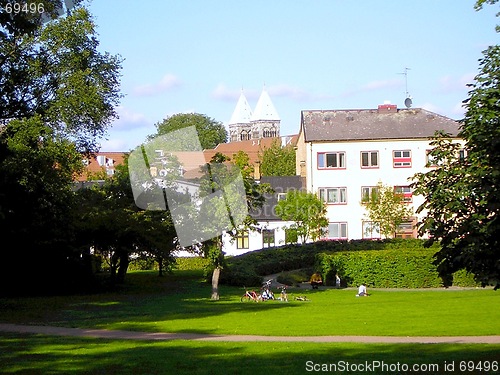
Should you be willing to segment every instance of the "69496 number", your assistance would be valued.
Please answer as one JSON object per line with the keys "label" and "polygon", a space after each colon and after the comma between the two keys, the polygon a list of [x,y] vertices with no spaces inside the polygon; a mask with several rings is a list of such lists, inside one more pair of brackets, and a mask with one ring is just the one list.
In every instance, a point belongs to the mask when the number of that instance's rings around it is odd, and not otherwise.
{"label": "69496 number", "polygon": [[40,14],[45,12],[44,5],[43,3],[38,3],[34,2],[29,4],[27,3],[15,2],[13,3],[7,3],[4,7],[5,11],[10,14],[29,13],[33,14],[36,13],[40,13]]}

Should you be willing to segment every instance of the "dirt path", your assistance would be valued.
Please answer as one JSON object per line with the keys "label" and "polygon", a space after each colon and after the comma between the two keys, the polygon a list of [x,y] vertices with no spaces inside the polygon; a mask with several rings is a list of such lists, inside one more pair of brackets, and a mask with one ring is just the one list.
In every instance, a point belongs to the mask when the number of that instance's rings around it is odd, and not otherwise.
{"label": "dirt path", "polygon": [[274,342],[339,342],[374,343],[451,343],[466,344],[475,343],[500,344],[500,336],[468,336],[454,337],[450,336],[434,337],[422,337],[366,336],[268,336],[246,335],[221,335],[186,333],[154,333],[118,330],[105,330],[72,328],[47,326],[6,324],[0,323],[0,332],[24,333],[60,336],[87,337],[132,340],[186,340],[209,341],[243,342],[247,341]]}

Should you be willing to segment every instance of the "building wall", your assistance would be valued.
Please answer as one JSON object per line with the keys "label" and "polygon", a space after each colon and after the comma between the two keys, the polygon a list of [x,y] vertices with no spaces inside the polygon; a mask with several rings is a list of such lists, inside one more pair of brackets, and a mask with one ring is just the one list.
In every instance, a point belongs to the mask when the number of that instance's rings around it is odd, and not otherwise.
{"label": "building wall", "polygon": [[[416,173],[430,170],[425,167],[427,160],[427,151],[431,149],[428,140],[422,139],[418,140],[397,140],[340,142],[306,143],[307,190],[318,194],[320,188],[340,188],[337,192],[345,188],[345,202],[341,199],[336,203],[328,204],[327,209],[329,223],[347,223],[347,239],[363,239],[363,221],[367,221],[365,208],[360,203],[362,199],[362,187],[376,186],[380,181],[383,185],[400,186],[408,186],[412,182],[408,179]],[[339,152],[345,155],[345,165],[334,168],[321,168],[318,164],[318,154],[331,153]],[[393,154],[394,150],[411,150],[411,166],[394,167],[393,162]],[[378,152],[378,166],[362,168],[361,163],[361,152]],[[424,201],[423,197],[412,195],[410,205],[414,210]],[[414,230],[412,235],[417,236]]]}
{"label": "building wall", "polygon": [[[225,232],[223,236],[223,250],[226,255],[235,256],[251,251],[259,250],[266,246],[263,241],[263,234],[256,231],[249,231],[248,236],[248,247],[244,248],[239,248],[237,240],[231,241],[231,237]],[[285,245],[285,231],[284,227],[289,227],[293,222],[273,221],[268,222],[259,222],[259,228],[274,230],[275,238],[274,246],[280,246]]]}

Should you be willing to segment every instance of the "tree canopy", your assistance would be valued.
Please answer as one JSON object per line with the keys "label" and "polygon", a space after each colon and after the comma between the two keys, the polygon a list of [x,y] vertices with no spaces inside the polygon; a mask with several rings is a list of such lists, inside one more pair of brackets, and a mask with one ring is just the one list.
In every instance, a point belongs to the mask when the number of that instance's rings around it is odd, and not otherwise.
{"label": "tree canopy", "polygon": [[[203,114],[193,113],[180,113],[168,117],[155,125],[157,129],[157,133],[148,137],[150,140],[173,131],[193,126],[196,128],[202,149],[213,149],[220,143],[227,143],[227,132],[223,124]],[[187,145],[179,144],[177,151],[199,151],[192,149],[191,145]]]}
{"label": "tree canopy", "polygon": [[289,145],[282,147],[281,143],[278,139],[272,140],[271,147],[266,148],[259,153],[259,158],[261,163],[261,167],[260,171],[263,176],[292,176],[296,174],[296,167],[295,163],[296,157],[296,153],[293,146]]}
{"label": "tree canopy", "polygon": [[472,273],[483,286],[490,285],[500,288],[500,112],[500,46],[492,46],[483,52],[484,57],[479,60],[480,72],[470,86],[469,97],[464,101],[466,112],[464,119],[460,123],[461,129],[458,136],[466,142],[463,149],[446,134],[437,134],[432,143],[431,157],[438,166],[426,173],[420,173],[415,176],[415,193],[425,196],[425,202],[418,208],[418,212],[425,212],[426,215],[420,224],[419,232],[430,236],[429,243],[440,241],[441,249],[435,256],[439,271],[443,277],[447,277],[457,270],[464,269]]}
{"label": "tree canopy", "polygon": [[304,244],[309,239],[318,240],[324,233],[328,223],[325,204],[318,198],[316,194],[303,191],[292,190],[286,193],[285,199],[278,202],[276,209],[276,213],[282,220],[294,222],[291,228],[296,230],[297,234]]}
{"label": "tree canopy", "polygon": [[376,189],[372,189],[372,194],[368,196],[364,196],[361,203],[367,209],[367,217],[375,228],[379,230],[382,235],[388,238],[393,237],[398,231],[399,225],[413,216],[413,210],[408,207],[401,194],[394,190],[394,187],[378,182]]}
{"label": "tree canopy", "polygon": [[23,265],[22,277],[37,281],[36,286],[53,283],[62,285],[61,279],[74,278],[81,257],[73,236],[72,213],[76,205],[72,190],[74,177],[83,169],[82,153],[90,154],[98,151],[100,138],[104,137],[111,122],[116,117],[115,106],[119,100],[119,76],[121,58],[98,51],[98,42],[92,17],[84,7],[74,8],[67,16],[57,17],[64,1],[46,0],[39,3],[44,5],[46,11],[43,15],[23,12],[8,14],[4,11],[0,12],[0,223],[5,242],[16,244],[12,249],[4,248],[5,264]]}

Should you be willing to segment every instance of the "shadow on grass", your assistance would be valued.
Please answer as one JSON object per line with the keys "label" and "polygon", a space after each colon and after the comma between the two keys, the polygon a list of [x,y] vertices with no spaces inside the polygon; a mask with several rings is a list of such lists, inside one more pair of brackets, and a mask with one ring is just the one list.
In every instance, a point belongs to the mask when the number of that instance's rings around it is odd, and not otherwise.
{"label": "shadow on grass", "polygon": [[[233,313],[255,313],[297,307],[301,306],[278,301],[254,302],[244,303],[239,301],[245,289],[220,285],[221,299],[213,302],[210,298],[211,286],[200,281],[200,275],[189,271],[179,271],[175,276],[167,275],[161,278],[150,272],[146,272],[130,275],[130,282],[124,286],[119,293],[107,293],[86,295],[0,299],[0,321],[23,324],[37,324],[86,328],[106,328],[127,330],[158,331],[157,322],[183,320],[193,320]],[[210,329],[190,329],[180,328],[174,332],[207,333],[215,333]]]}
{"label": "shadow on grass", "polygon": [[[0,334],[0,357],[2,373],[43,374],[172,374],[267,374],[301,374],[325,368],[321,366],[337,366],[336,371],[330,372],[361,373],[406,373],[403,366],[409,366],[414,373],[413,365],[430,367],[420,373],[461,373],[460,366],[468,365],[467,361],[491,365],[499,357],[500,345],[430,344],[394,344],[316,343],[210,342],[188,341],[136,341],[12,334]],[[481,373],[476,370],[467,373]],[[449,370],[453,364],[454,372]]]}

